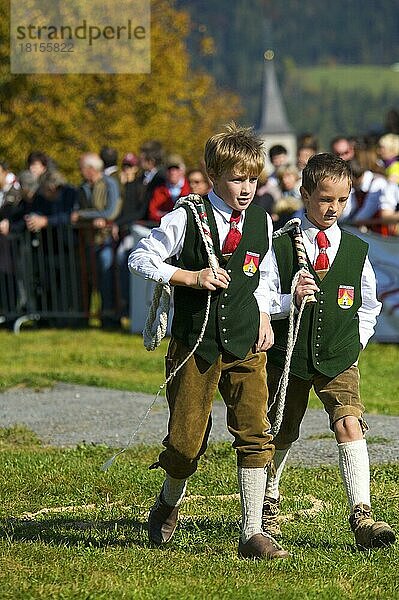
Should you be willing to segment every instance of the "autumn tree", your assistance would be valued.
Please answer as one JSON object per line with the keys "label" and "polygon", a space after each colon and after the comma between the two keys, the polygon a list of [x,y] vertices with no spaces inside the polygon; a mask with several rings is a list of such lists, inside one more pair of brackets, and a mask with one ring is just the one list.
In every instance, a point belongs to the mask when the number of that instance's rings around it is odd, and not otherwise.
{"label": "autumn tree", "polygon": [[228,91],[221,90],[210,74],[192,69],[185,44],[191,28],[187,13],[175,9],[172,2],[165,0],[153,0],[151,4],[151,74],[90,74],[12,75],[10,71],[9,48],[9,8],[7,0],[0,0],[0,123],[1,127],[0,154],[16,170],[23,168],[27,154],[33,149],[43,150],[53,157],[61,169],[73,179],[78,181],[77,160],[82,152],[90,150],[97,151],[103,145],[115,146],[120,152],[137,151],[142,142],[148,139],[159,139],[167,150],[181,153],[189,166],[197,164],[203,153],[204,141],[222,124],[239,115],[241,111],[238,98]]}

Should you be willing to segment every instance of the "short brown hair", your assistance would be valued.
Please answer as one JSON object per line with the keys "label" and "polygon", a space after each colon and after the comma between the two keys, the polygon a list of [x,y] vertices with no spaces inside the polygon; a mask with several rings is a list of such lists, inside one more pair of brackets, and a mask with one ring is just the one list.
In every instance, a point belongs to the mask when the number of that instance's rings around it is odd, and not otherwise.
{"label": "short brown hair", "polygon": [[246,128],[238,126],[233,122],[225,126],[225,131],[218,133],[213,136],[206,142],[205,151],[205,163],[208,174],[212,177],[219,177],[223,172],[236,170],[237,174],[258,177],[264,167],[264,162],[265,158],[264,151],[263,140],[255,134],[253,128]]}
{"label": "short brown hair", "polygon": [[320,182],[328,178],[337,181],[347,178],[351,185],[351,171],[349,163],[336,155],[329,153],[322,153],[314,155],[310,158],[302,173],[302,187],[311,195]]}

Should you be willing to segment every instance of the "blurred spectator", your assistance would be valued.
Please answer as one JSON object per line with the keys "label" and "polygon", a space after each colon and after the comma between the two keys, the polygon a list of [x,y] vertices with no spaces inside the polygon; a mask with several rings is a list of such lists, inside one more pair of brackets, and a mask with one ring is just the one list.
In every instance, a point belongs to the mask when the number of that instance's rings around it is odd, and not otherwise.
{"label": "blurred spectator", "polygon": [[115,315],[115,285],[113,268],[114,260],[114,246],[110,228],[107,222],[116,219],[120,212],[121,206],[121,201],[117,184],[113,177],[106,176],[103,172],[103,162],[97,153],[86,153],[81,156],[79,164],[84,180],[80,188],[80,208],[71,213],[71,223],[83,222],[90,223],[98,232],[94,238],[98,284],[102,305],[102,324],[104,328],[118,328],[119,323]]}
{"label": "blurred spectator", "polygon": [[29,170],[36,179],[37,179],[47,171],[49,163],[49,159],[47,155],[40,151],[32,151],[27,158],[27,165]]}
{"label": "blurred spectator", "polygon": [[10,233],[18,233],[26,229],[24,217],[31,209],[38,186],[37,178],[28,170],[22,172],[19,176],[20,185],[19,190],[13,187],[6,193],[3,205],[0,209],[0,283],[2,292],[0,309],[1,313],[17,313],[26,308],[28,297],[25,287],[21,282],[21,277],[17,275],[17,267],[15,261],[20,261],[21,257],[27,252],[33,251],[21,244],[17,252],[12,250],[12,242],[8,237]]}
{"label": "blurred spectator", "polygon": [[302,172],[306,165],[309,159],[316,154],[316,150],[314,146],[308,145],[302,145],[297,147],[297,156],[296,165],[299,172]]}
{"label": "blurred spectator", "polygon": [[374,140],[367,136],[363,139],[363,143],[358,143],[355,154],[355,159],[365,170],[369,170],[374,173],[378,173],[385,176],[385,169],[382,160],[379,158],[376,144]]}
{"label": "blurred spectator", "polygon": [[[374,219],[389,217],[395,213],[396,203],[396,195],[395,186],[388,183],[385,177],[364,168],[356,159],[350,161],[352,176],[352,188],[345,208],[342,214],[341,222],[349,221],[355,224]],[[383,235],[390,235],[391,231],[389,225],[379,224],[372,225],[369,227],[374,231]]]}
{"label": "blurred spectator", "polygon": [[203,196],[207,194],[211,188],[211,184],[205,172],[200,169],[191,169],[187,174],[187,179],[189,183],[192,192],[199,195]]}
{"label": "blurred spectator", "polygon": [[124,182],[122,186],[122,209],[120,214],[115,220],[112,229],[112,233],[114,240],[118,243],[117,252],[117,260],[120,295],[120,318],[130,316],[129,286],[130,274],[128,268],[127,258],[130,252],[140,237],[145,237],[150,233],[150,229],[145,226],[145,221],[147,214],[147,206],[145,202],[145,196],[142,192],[143,188],[142,184],[137,180],[137,175],[139,168],[139,160],[132,152],[125,155],[122,161],[121,181]]}
{"label": "blurred spectator", "polygon": [[378,146],[378,153],[384,164],[385,170],[385,174],[388,180],[393,183],[399,184],[399,135],[390,133],[391,134],[386,134],[379,139]]}
{"label": "blurred spectator", "polygon": [[120,181],[119,177],[118,158],[118,153],[116,149],[107,146],[103,146],[100,151],[100,157],[103,162],[104,166],[104,175],[113,178],[116,182],[119,189]]}
{"label": "blurred spectator", "polygon": [[297,147],[305,146],[306,147],[310,147],[314,149],[315,153],[317,153],[319,149],[319,143],[317,138],[314,134],[306,132],[301,134],[300,134],[297,139]]}
{"label": "blurred spectator", "polygon": [[134,153],[130,152],[123,157],[122,163],[122,167],[120,175],[120,182],[122,186],[132,182],[136,179],[140,167],[140,163],[138,157]]}
{"label": "blurred spectator", "polygon": [[288,164],[288,155],[287,150],[284,146],[280,145],[275,145],[270,148],[268,153],[269,159],[272,165],[273,169],[271,173],[269,173],[266,185],[267,186],[263,193],[267,193],[271,195],[274,199],[276,201],[280,198],[281,192],[279,185],[277,174],[278,168],[287,164]]}
{"label": "blurred spectator", "polygon": [[288,153],[286,147],[279,145],[273,145],[269,150],[269,158],[271,165],[272,163],[273,171],[269,175],[268,180],[270,185],[278,185],[277,170],[280,167],[288,164]]}
{"label": "blurred spectator", "polygon": [[286,165],[280,167],[277,171],[277,176],[281,193],[280,197],[274,206],[274,213],[277,213],[278,219],[275,224],[275,228],[278,229],[282,227],[287,221],[299,215],[303,208],[303,204],[300,193],[301,176],[295,165]]}
{"label": "blurred spectator", "polygon": [[39,187],[39,182],[36,176],[30,170],[25,170],[20,173],[18,177],[20,185],[19,195],[20,195],[19,201],[13,203],[13,205],[6,219],[9,222],[3,224],[3,233],[19,233],[27,229],[27,225],[26,220],[28,216],[33,214],[44,215],[48,214],[50,208],[43,203],[36,193]]}
{"label": "blurred spectator", "polygon": [[0,161],[0,208],[4,204],[6,195],[10,190],[13,186],[15,189],[19,189],[19,184],[15,175],[9,169],[8,164],[4,161]]}
{"label": "blurred spectator", "polygon": [[158,186],[154,190],[148,206],[148,216],[149,220],[159,224],[162,217],[173,209],[178,198],[188,195],[191,191],[189,183],[185,176],[185,165],[182,158],[178,155],[174,154],[169,156],[166,162],[166,182],[162,185]]}
{"label": "blurred spectator", "polygon": [[354,141],[347,137],[343,136],[337,136],[331,140],[330,145],[331,152],[346,161],[354,159],[355,155],[355,145]]}
{"label": "blurred spectator", "polygon": [[140,149],[140,164],[142,171],[137,177],[137,180],[141,187],[141,193],[143,196],[143,203],[146,208],[146,218],[149,218],[147,213],[149,202],[155,188],[165,183],[165,174],[163,170],[163,149],[161,143],[155,140],[149,140],[142,145]]}
{"label": "blurred spectator", "polygon": [[257,189],[252,203],[262,207],[268,214],[273,215],[273,210],[275,201],[273,196],[269,193],[268,188],[268,179],[267,175],[266,170],[263,170],[258,179]]}
{"label": "blurred spectator", "polygon": [[77,189],[73,186],[68,184],[62,174],[58,170],[44,173],[40,179],[40,184],[36,198],[36,210],[42,200],[44,207],[43,214],[37,213],[27,215],[25,218],[27,228],[31,231],[38,231],[48,226],[68,225],[70,223],[71,213],[77,208],[79,200],[79,194]]}

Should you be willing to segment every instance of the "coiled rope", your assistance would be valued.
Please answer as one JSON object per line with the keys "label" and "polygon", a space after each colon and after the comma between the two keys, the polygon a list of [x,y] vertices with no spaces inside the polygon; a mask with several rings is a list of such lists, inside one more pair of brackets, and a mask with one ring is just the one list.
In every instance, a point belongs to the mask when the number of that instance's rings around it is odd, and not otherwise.
{"label": "coiled rope", "polygon": [[[153,298],[143,332],[144,344],[147,350],[151,351],[158,347],[161,341],[166,334],[171,295],[171,287],[169,283],[165,284],[158,283],[155,287]],[[193,214],[206,249],[209,265],[217,279],[217,269],[219,265],[215,252],[203,199],[199,194],[191,194],[177,201],[174,209],[185,204],[189,206]],[[181,363],[174,369],[160,386],[157,393],[148,407],[146,412],[133,432],[126,446],[115,454],[99,468],[105,472],[114,462],[116,458],[127,450],[131,445],[136,435],[144,423],[161,392],[171,380],[193,355],[202,341],[209,318],[211,298],[212,293],[210,289],[207,294],[207,301],[204,319],[202,327],[194,347]]]}
{"label": "coiled rope", "polygon": [[[171,296],[171,287],[169,283],[157,283],[155,287],[152,302],[148,314],[143,333],[143,337],[144,345],[148,351],[154,351],[159,345],[166,333],[167,327]],[[206,249],[209,265],[216,279],[217,277],[217,269],[219,265],[214,248],[204,204],[201,196],[197,194],[191,194],[178,200],[173,210],[185,204],[191,209]],[[188,358],[193,355],[198,346],[202,340],[209,316],[211,293],[209,290],[208,294],[206,312],[203,326],[195,346]]]}
{"label": "coiled rope", "polygon": [[279,381],[278,387],[272,402],[269,405],[269,409],[276,404],[276,412],[274,422],[270,432],[275,437],[280,430],[284,414],[286,395],[289,379],[290,366],[293,352],[297,339],[302,316],[304,310],[307,303],[316,301],[313,295],[304,297],[299,308],[297,317],[295,323],[295,291],[300,275],[309,271],[306,259],[306,252],[303,245],[302,236],[300,229],[301,220],[297,217],[289,221],[280,229],[273,233],[273,238],[277,238],[286,233],[294,231],[295,243],[295,247],[300,268],[294,276],[291,286],[291,299],[289,315],[289,323],[287,339],[287,349],[283,371]]}

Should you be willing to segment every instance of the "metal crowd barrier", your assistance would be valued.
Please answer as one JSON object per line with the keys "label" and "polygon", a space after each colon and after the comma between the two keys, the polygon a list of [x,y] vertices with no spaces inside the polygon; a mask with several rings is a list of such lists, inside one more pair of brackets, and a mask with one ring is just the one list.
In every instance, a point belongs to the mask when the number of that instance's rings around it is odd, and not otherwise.
{"label": "metal crowd barrier", "polygon": [[[27,321],[44,320],[51,326],[79,326],[93,317],[101,318],[101,307],[92,301],[99,289],[96,261],[96,253],[99,247],[95,242],[99,231],[88,227],[75,228],[71,226],[46,227],[35,233],[27,231],[7,236],[0,236],[0,322],[6,323],[18,333],[22,324]],[[118,287],[115,259],[113,265],[116,292]],[[118,309],[116,304],[115,315]]]}

